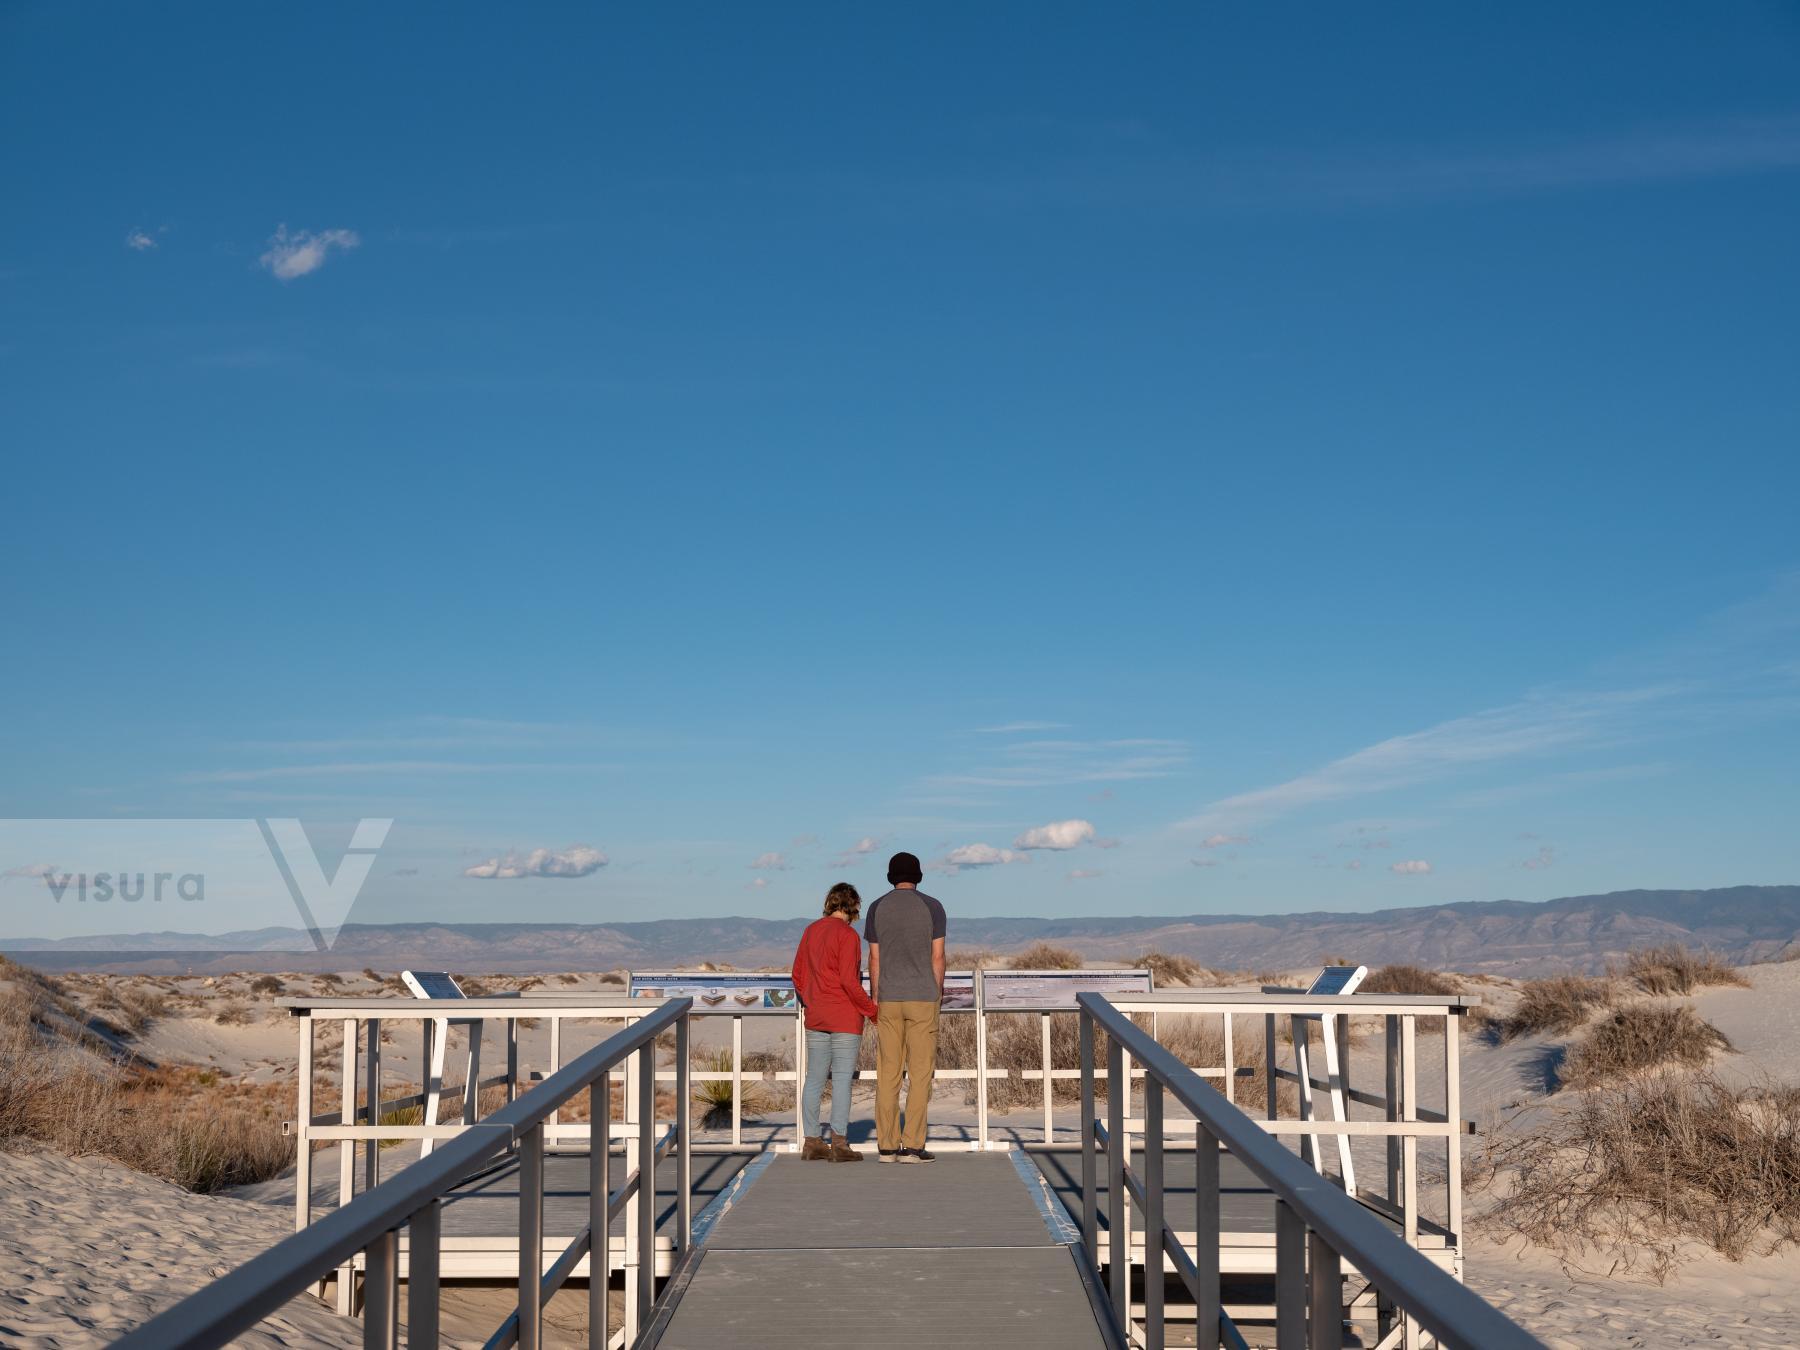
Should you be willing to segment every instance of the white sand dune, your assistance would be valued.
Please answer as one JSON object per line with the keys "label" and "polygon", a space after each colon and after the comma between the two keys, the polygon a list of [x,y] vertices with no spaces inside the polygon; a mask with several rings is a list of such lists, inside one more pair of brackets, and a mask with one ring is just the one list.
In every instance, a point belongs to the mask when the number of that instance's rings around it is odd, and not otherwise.
{"label": "white sand dune", "polygon": [[[291,1232],[292,1175],[224,1195],[198,1196],[106,1160],[29,1151],[0,1154],[0,1266],[8,1275],[0,1292],[0,1345],[100,1346]],[[1800,1250],[1732,1264],[1701,1248],[1664,1286],[1604,1273],[1568,1273],[1550,1252],[1472,1232],[1465,1245],[1467,1282],[1554,1347],[1792,1346],[1800,1342]],[[244,979],[160,980],[176,1004],[131,1043],[152,1062],[199,1064],[255,1081],[292,1077],[296,1026],[265,997],[247,999]],[[1800,1080],[1800,963],[1747,967],[1752,989],[1703,989],[1691,1000],[1733,1043],[1715,1067],[1727,1080]],[[1550,1106],[1555,1062],[1566,1038],[1538,1035],[1499,1045],[1463,1037],[1463,1110],[1488,1130],[1504,1119],[1516,1131]],[[303,1296],[240,1340],[248,1346],[348,1346],[360,1343],[360,1323],[341,1320],[325,1305]],[[445,1296],[445,1338],[478,1342],[504,1316],[503,1293],[451,1288]],[[1360,1036],[1352,1052],[1352,1078],[1373,1085],[1380,1077],[1379,1039]],[[411,1036],[399,1035],[383,1051],[398,1080],[406,1077],[418,1050]],[[949,1088],[938,1114],[947,1128],[972,1125],[973,1111]],[[576,1335],[585,1309],[564,1299],[552,1306],[552,1326]],[[1028,1108],[997,1119],[997,1128],[1034,1138],[1037,1112]],[[547,1054],[547,1028],[522,1033],[524,1062],[538,1065]],[[226,1000],[249,1003],[250,1022],[220,1026],[211,1015]],[[129,977],[76,977],[72,991],[85,1004],[109,978],[124,988]],[[1511,1003],[1514,985],[1498,980],[1480,989],[1501,1007]],[[1421,1061],[1441,1063],[1442,1038],[1420,1034]],[[1379,1169],[1379,1143],[1358,1146],[1358,1166]],[[375,983],[346,974],[343,993],[372,993]],[[1441,1104],[1432,1072],[1423,1072],[1424,1102]],[[404,1146],[383,1156],[389,1175],[412,1150]],[[1471,1196],[1472,1212],[1491,1201]]]}

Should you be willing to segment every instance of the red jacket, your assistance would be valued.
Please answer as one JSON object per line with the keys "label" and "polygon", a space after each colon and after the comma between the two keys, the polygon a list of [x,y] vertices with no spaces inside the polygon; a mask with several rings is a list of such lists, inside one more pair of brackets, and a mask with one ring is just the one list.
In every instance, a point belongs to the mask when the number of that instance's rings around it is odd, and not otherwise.
{"label": "red jacket", "polygon": [[829,915],[811,923],[804,931],[793,962],[792,973],[798,995],[805,1009],[805,1024],[808,1030],[854,1034],[862,1031],[864,1017],[875,1019],[879,1008],[864,990],[861,978],[861,940],[851,923]]}

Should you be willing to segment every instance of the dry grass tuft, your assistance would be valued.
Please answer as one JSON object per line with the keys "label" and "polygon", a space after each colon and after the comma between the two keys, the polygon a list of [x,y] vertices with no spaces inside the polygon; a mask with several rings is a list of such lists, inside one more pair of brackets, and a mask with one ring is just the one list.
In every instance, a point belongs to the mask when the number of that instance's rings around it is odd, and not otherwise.
{"label": "dry grass tuft", "polygon": [[1703,951],[1697,952],[1671,944],[1660,947],[1633,951],[1627,956],[1621,975],[1647,994],[1662,996],[1691,994],[1696,988],[1707,986],[1729,986],[1748,987],[1750,982],[1714,953]]}
{"label": "dry grass tuft", "polygon": [[249,991],[254,994],[265,995],[279,995],[285,992],[286,986],[280,978],[272,974],[264,974],[256,977],[250,982]]}
{"label": "dry grass tuft", "polygon": [[1006,963],[1008,970],[1079,970],[1085,966],[1084,959],[1079,953],[1039,941],[1011,958]]}
{"label": "dry grass tuft", "polygon": [[219,1005],[215,1011],[213,1020],[220,1025],[244,1025],[251,1021],[251,1011],[249,1005],[241,999],[230,999]]}
{"label": "dry grass tuft", "polygon": [[1370,973],[1359,988],[1359,992],[1378,994],[1447,996],[1460,994],[1463,990],[1460,982],[1445,974],[1409,964],[1384,965]]}
{"label": "dry grass tuft", "polygon": [[1587,1088],[1668,1065],[1699,1067],[1706,1064],[1715,1050],[1731,1050],[1727,1037],[1697,1015],[1691,1005],[1669,1005],[1641,1002],[1621,1007],[1593,1026],[1569,1052],[1558,1074],[1564,1087]]}
{"label": "dry grass tuft", "polygon": [[229,1084],[210,1071],[194,1069],[145,1070],[130,1065],[114,1068],[85,1053],[77,1037],[48,1033],[31,1018],[29,1003],[10,999],[0,1006],[0,1146],[34,1141],[74,1156],[100,1154],[201,1193],[278,1176],[293,1162],[294,1145],[282,1135],[282,1121],[293,1113],[292,1085]]}
{"label": "dry grass tuft", "polygon": [[1511,1012],[1496,1023],[1500,1039],[1507,1040],[1542,1032],[1566,1035],[1575,1031],[1596,1011],[1612,1005],[1617,992],[1609,979],[1568,974],[1529,981],[1522,986],[1520,999]]}
{"label": "dry grass tuft", "polygon": [[1662,1073],[1582,1095],[1548,1126],[1499,1145],[1492,1154],[1498,1175],[1508,1186],[1504,1197],[1483,1222],[1559,1250],[1566,1265],[1608,1274],[1642,1270],[1661,1282],[1681,1263],[1684,1246],[1697,1239],[1733,1261],[1800,1241],[1800,1087],[1731,1088],[1709,1075]]}
{"label": "dry grass tuft", "polygon": [[1132,963],[1134,967],[1147,970],[1151,973],[1153,984],[1159,988],[1175,984],[1190,986],[1198,984],[1211,973],[1192,959],[1183,955],[1152,951],[1143,954]]}

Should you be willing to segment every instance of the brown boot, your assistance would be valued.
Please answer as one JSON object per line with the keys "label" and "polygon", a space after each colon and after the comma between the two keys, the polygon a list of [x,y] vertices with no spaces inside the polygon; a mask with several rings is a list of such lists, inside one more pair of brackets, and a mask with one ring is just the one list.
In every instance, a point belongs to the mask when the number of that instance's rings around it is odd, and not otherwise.
{"label": "brown boot", "polygon": [[822,1137],[806,1137],[803,1142],[801,1157],[802,1161],[825,1160],[833,1160],[833,1150]]}
{"label": "brown boot", "polygon": [[860,1162],[863,1158],[863,1154],[853,1149],[834,1136],[829,1146],[829,1157],[832,1162]]}

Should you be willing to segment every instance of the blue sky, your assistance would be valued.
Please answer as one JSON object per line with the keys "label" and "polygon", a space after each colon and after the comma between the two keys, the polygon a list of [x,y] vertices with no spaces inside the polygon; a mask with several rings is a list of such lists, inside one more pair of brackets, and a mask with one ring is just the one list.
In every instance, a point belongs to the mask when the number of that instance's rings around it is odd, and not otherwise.
{"label": "blue sky", "polygon": [[[809,912],[840,875],[876,890],[891,848],[920,852],[952,907],[981,914],[1276,911],[1800,880],[1793,818],[1800,729],[1800,252],[1800,14],[1791,5],[1388,8],[1379,12],[980,6],[480,10],[12,5],[0,11],[0,397],[9,468],[0,808],[8,817],[302,817],[329,849],[366,815],[397,820],[353,917],[554,920]],[[46,933],[66,920],[24,908],[8,925]]]}

